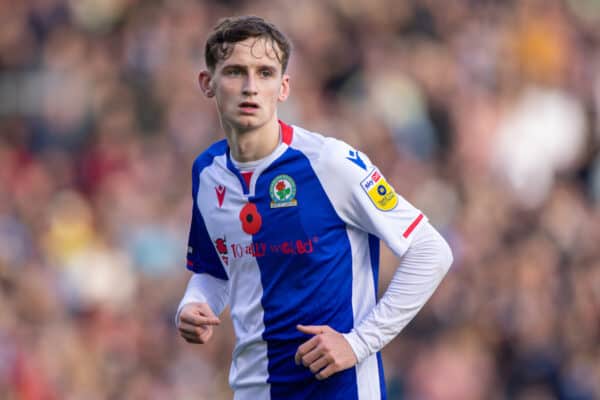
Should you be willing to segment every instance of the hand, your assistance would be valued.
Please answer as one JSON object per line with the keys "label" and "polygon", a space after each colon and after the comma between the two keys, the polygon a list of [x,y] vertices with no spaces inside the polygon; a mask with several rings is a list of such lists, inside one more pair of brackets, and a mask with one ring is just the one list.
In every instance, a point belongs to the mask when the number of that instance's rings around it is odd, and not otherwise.
{"label": "hand", "polygon": [[189,303],[183,307],[179,315],[178,328],[181,335],[188,343],[195,343],[204,344],[212,337],[213,331],[213,326],[219,325],[220,321],[214,314],[207,303]]}
{"label": "hand", "polygon": [[357,363],[357,359],[352,348],[344,336],[327,325],[319,326],[309,326],[297,325],[297,329],[302,333],[316,335],[298,347],[295,357],[295,361],[297,365],[301,364],[309,368],[318,380],[323,380],[336,373],[352,367]]}

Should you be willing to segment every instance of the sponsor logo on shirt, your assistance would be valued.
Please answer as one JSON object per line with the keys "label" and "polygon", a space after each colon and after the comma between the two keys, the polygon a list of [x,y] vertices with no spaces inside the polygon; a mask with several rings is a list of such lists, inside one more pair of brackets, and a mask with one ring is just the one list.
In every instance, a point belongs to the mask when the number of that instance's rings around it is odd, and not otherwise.
{"label": "sponsor logo on shirt", "polygon": [[318,237],[314,237],[303,240],[289,240],[271,243],[259,242],[245,243],[231,243],[229,249],[231,250],[230,254],[235,259],[251,256],[257,258],[263,257],[267,255],[281,254],[286,255],[301,255],[313,253],[315,247],[319,240]]}
{"label": "sponsor logo on shirt", "polygon": [[269,191],[271,199],[270,208],[277,208],[297,206],[297,200],[295,199],[296,191],[296,185],[293,179],[288,175],[283,174],[277,176],[271,181]]}
{"label": "sponsor logo on shirt", "polygon": [[378,169],[374,168],[361,183],[363,189],[376,207],[380,210],[387,211],[394,209],[398,202],[398,198],[392,187],[387,182]]}
{"label": "sponsor logo on shirt", "polygon": [[367,170],[366,164],[364,162],[360,157],[360,153],[357,151],[353,150],[349,150],[349,156],[345,159],[349,160],[359,167],[364,170]]}

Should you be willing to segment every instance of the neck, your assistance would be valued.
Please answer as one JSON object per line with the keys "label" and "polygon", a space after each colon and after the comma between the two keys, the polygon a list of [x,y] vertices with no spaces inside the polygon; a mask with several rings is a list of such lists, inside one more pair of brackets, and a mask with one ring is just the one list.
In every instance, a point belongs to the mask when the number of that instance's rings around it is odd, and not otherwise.
{"label": "neck", "polygon": [[251,130],[240,130],[230,126],[228,127],[224,125],[226,137],[229,145],[232,157],[236,160],[242,162],[256,161],[267,156],[275,150],[279,143],[279,133],[280,127],[276,118],[273,121],[259,128]]}

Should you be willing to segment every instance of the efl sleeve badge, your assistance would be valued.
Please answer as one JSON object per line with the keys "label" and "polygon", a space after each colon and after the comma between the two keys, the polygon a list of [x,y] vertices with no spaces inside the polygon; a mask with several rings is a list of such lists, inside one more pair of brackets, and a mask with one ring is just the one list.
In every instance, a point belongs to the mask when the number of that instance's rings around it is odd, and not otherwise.
{"label": "efl sleeve badge", "polygon": [[376,207],[380,210],[385,211],[389,211],[395,208],[398,203],[398,198],[394,190],[387,182],[376,167],[367,176],[361,183],[363,189]]}

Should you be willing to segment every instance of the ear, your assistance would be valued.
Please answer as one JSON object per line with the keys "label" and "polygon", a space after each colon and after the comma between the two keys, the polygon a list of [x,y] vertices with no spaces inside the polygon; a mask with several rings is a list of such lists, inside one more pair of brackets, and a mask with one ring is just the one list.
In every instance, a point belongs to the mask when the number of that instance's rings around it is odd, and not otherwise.
{"label": "ear", "polygon": [[198,78],[200,87],[202,91],[206,97],[210,98],[215,96],[215,94],[212,81],[212,75],[209,70],[204,70],[199,73],[199,74]]}
{"label": "ear", "polygon": [[284,73],[282,80],[278,97],[278,101],[282,102],[286,100],[288,97],[290,93],[290,85],[289,81],[290,79],[289,75],[285,74]]}

